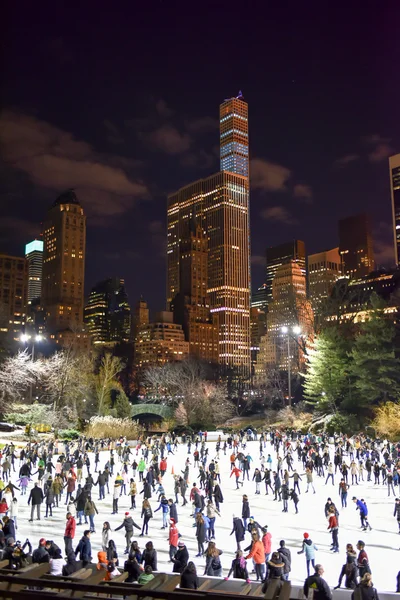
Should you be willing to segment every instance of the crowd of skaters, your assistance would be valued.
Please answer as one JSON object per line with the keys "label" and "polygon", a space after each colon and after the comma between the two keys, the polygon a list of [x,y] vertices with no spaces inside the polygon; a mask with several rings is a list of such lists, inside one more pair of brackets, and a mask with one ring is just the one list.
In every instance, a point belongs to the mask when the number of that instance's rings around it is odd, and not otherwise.
{"label": "crowd of skaters", "polygon": [[[314,476],[323,478],[326,486],[337,484],[342,509],[347,507],[349,489],[366,480],[383,487],[394,496],[394,514],[400,534],[400,444],[384,443],[361,436],[352,438],[337,436],[333,456],[327,437],[285,432],[249,430],[230,436],[224,442],[219,438],[215,447],[215,456],[210,457],[206,433],[177,437],[173,433],[146,439],[132,449],[125,440],[95,440],[82,438],[74,442],[43,441],[30,443],[18,451],[12,443],[2,450],[0,490],[0,550],[12,568],[19,568],[25,561],[50,562],[51,574],[65,575],[93,562],[91,534],[95,532],[97,516],[105,514],[100,504],[107,494],[113,494],[112,514],[119,514],[118,501],[122,495],[130,495],[130,511],[136,510],[140,495],[140,519],[125,510],[122,521],[115,531],[123,529],[125,533],[125,549],[118,549],[113,541],[110,523],[104,520],[101,531],[102,547],[98,552],[96,569],[105,570],[105,579],[111,579],[119,574],[118,566],[129,572],[128,580],[143,583],[151,579],[157,568],[157,551],[150,539],[144,544],[133,539],[135,529],[139,531],[138,538],[148,537],[150,524],[155,512],[162,512],[162,529],[168,530],[169,557],[173,572],[182,574],[181,587],[198,586],[196,567],[178,530],[178,504],[181,497],[183,510],[192,510],[193,526],[198,548],[197,557],[204,557],[204,575],[223,576],[222,551],[216,544],[216,520],[224,500],[219,465],[221,459],[229,461],[236,488],[248,492],[242,496],[241,515],[234,514],[231,535],[235,536],[237,551],[226,576],[250,581],[253,573],[257,581],[263,581],[265,592],[271,580],[289,581],[291,571],[291,552],[282,539],[275,551],[267,525],[261,525],[251,514],[249,494],[254,481],[255,495],[273,495],[273,500],[282,503],[282,512],[288,512],[291,500],[295,514],[299,512],[300,493],[315,493]],[[55,542],[42,538],[34,550],[29,540],[22,544],[17,541],[18,505],[24,495],[31,508],[29,520],[51,517],[54,509],[65,507],[64,553]],[[365,541],[359,539],[355,548],[347,543],[343,567],[337,583],[351,589],[360,588],[367,599],[373,586]],[[305,553],[307,577],[304,589],[314,588],[321,599],[329,596],[329,587],[323,579],[323,566],[316,563],[316,546],[308,533],[304,533],[300,553]],[[173,497],[168,499],[163,485],[169,455],[176,452],[180,444],[187,447],[187,458],[182,473],[173,473]],[[332,536],[331,552],[339,552],[339,509],[329,497],[324,508],[328,529]],[[368,508],[364,498],[352,495],[352,501],[359,512],[361,529],[371,531]],[[252,456],[248,450],[249,439],[259,442],[259,457]],[[88,525],[77,545],[75,540],[77,525]],[[105,466],[100,469],[100,452],[109,451]],[[294,467],[295,455],[304,468],[301,474]],[[150,500],[156,497],[158,507],[153,511]],[[127,559],[121,565],[118,550]],[[96,487],[98,491],[97,507],[94,497]],[[396,591],[400,591],[399,573]]]}

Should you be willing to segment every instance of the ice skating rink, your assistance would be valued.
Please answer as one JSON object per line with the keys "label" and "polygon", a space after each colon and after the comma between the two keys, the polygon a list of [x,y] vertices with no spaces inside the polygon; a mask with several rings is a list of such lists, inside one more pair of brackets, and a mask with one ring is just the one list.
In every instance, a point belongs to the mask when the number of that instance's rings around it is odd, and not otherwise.
{"label": "ice skating rink", "polygon": [[[222,562],[225,576],[228,572],[236,547],[234,535],[230,536],[233,514],[241,517],[242,499],[243,492],[249,496],[251,514],[260,525],[268,525],[273,540],[272,549],[277,549],[280,540],[284,539],[292,554],[292,570],[290,578],[293,583],[303,583],[306,573],[305,556],[297,554],[301,547],[304,532],[308,533],[317,546],[316,561],[324,565],[326,579],[331,587],[337,585],[339,573],[345,561],[345,548],[347,543],[357,544],[358,540],[364,540],[371,567],[374,584],[379,591],[394,591],[397,574],[400,568],[400,539],[397,522],[394,516],[394,496],[388,497],[387,486],[378,485],[365,481],[350,487],[348,495],[348,507],[341,509],[338,491],[339,473],[335,478],[335,484],[325,485],[325,479],[314,476],[315,493],[305,493],[306,488],[305,475],[300,483],[299,514],[295,514],[294,505],[289,500],[289,513],[282,513],[282,502],[274,501],[271,492],[265,496],[265,487],[262,481],[260,495],[255,495],[255,482],[251,481],[255,467],[260,467],[258,441],[247,443],[246,451],[252,458],[249,481],[245,481],[241,489],[237,491],[234,477],[230,477],[230,451],[220,450],[219,464],[224,501],[221,507],[221,517],[217,517],[215,526],[217,546],[223,551]],[[65,491],[59,508],[54,508],[52,517],[44,518],[45,506],[41,509],[42,520],[29,523],[30,511],[27,501],[31,483],[26,496],[19,496],[19,509],[17,539],[23,542],[28,537],[35,548],[40,538],[53,539],[61,548],[64,554]],[[99,493],[98,486],[93,489],[93,497],[99,512],[95,517],[96,532],[91,537],[93,562],[97,562],[97,553],[101,548],[101,530],[104,521],[109,521],[113,530],[122,523],[125,511],[129,510],[135,522],[141,526],[141,509],[142,495],[138,494],[136,499],[137,509],[130,511],[130,497],[123,494],[119,501],[119,515],[112,515],[112,501],[113,481],[120,465],[116,455],[116,464],[106,499],[98,502]],[[142,550],[146,541],[152,540],[158,554],[158,570],[172,572],[172,563],[168,562],[168,531],[162,529],[162,511],[154,513],[159,504],[155,493],[150,500],[154,515],[150,523],[148,536],[140,539],[135,530],[133,539],[137,539]],[[203,575],[205,562],[204,558],[196,558],[197,544],[190,503],[183,507],[179,496],[178,517],[178,528],[189,551],[190,558],[197,566],[199,575]],[[186,445],[180,445],[175,455],[168,455],[168,469],[163,480],[167,498],[174,498],[174,484],[172,470],[179,475],[188,456]],[[328,523],[324,513],[324,506],[328,497],[332,498],[339,510],[339,538],[340,552],[336,554],[330,553],[331,535],[327,530]],[[358,511],[351,500],[353,496],[366,499],[372,531],[361,531]],[[125,559],[123,552],[125,547],[124,528],[112,535],[117,547],[121,567]],[[187,499],[193,483],[198,482],[198,470],[194,468],[193,456],[189,455],[191,461]],[[263,455],[272,454],[273,470],[276,466],[276,455],[268,442]],[[216,443],[207,441],[210,460],[215,457]],[[77,526],[74,549],[87,526]],[[304,471],[294,452],[294,466],[301,475]],[[102,467],[109,457],[109,451],[102,451],[100,455]],[[15,484],[18,477],[19,459],[11,479]],[[94,454],[89,453],[95,483],[97,479],[94,469]],[[248,532],[242,548],[250,544],[250,536]],[[136,476],[139,493],[143,489]],[[132,461],[137,451],[133,449]],[[249,561],[249,572],[253,569]],[[333,460],[333,446],[330,453]],[[395,494],[400,495],[398,487]]]}

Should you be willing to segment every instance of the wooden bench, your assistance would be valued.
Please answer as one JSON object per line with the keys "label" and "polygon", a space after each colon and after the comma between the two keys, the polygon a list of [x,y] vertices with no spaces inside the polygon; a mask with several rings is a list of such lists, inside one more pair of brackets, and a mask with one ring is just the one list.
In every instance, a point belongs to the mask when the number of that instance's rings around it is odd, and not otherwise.
{"label": "wooden bench", "polygon": [[7,575],[12,575],[16,582],[0,582],[0,589],[12,592],[16,592],[20,591],[26,587],[26,585],[18,583],[18,576],[22,576],[26,575],[33,578],[38,578],[47,573],[50,567],[49,563],[45,563],[39,564],[34,563],[23,568],[18,571],[9,571]]}

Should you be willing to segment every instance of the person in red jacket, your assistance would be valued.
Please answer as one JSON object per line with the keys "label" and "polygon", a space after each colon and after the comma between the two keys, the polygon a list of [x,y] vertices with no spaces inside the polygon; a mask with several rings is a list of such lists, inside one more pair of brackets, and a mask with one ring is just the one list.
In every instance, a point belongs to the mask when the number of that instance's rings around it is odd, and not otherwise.
{"label": "person in red jacket", "polygon": [[242,472],[238,467],[234,466],[231,471],[230,476],[235,475],[236,481],[236,489],[239,489],[239,483],[241,483],[243,486],[243,482],[240,482],[239,481],[240,475]]}
{"label": "person in red jacket", "polygon": [[328,530],[330,530],[332,534],[332,545],[331,549],[334,553],[339,552],[338,531],[338,523],[334,507],[330,507],[328,515]]}
{"label": "person in red jacket", "polygon": [[170,520],[169,539],[169,546],[170,544],[169,552],[170,560],[171,562],[178,550],[178,546],[179,534],[178,528],[176,527],[176,523],[175,519],[171,518]]}
{"label": "person in red jacket", "polygon": [[264,548],[265,557],[266,573],[265,577],[267,577],[268,571],[268,561],[270,560],[272,549],[272,534],[268,531],[268,527],[266,526],[265,525],[262,529],[263,536],[261,541],[262,541]]}
{"label": "person in red jacket", "polygon": [[160,461],[160,465],[159,465],[161,477],[163,477],[167,470],[167,462],[166,458],[164,458]]}
{"label": "person in red jacket", "polygon": [[252,546],[249,554],[244,558],[247,560],[252,558],[254,562],[257,580],[264,581],[265,561],[265,556],[263,543],[259,539],[258,534],[252,534]]}
{"label": "person in red jacket", "polygon": [[66,516],[67,521],[64,534],[65,550],[65,555],[67,556],[73,551],[72,542],[75,536],[76,528],[76,522],[75,518],[72,514],[68,512]]}

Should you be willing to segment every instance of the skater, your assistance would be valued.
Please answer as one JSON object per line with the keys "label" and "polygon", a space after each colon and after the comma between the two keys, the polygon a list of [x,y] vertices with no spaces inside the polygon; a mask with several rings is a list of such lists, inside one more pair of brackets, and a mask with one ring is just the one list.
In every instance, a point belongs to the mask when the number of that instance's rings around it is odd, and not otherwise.
{"label": "skater", "polygon": [[334,507],[329,508],[328,521],[328,531],[331,531],[332,535],[332,543],[331,550],[335,553],[339,552],[338,531],[338,523]]}
{"label": "skater", "polygon": [[346,563],[342,567],[341,572],[339,576],[338,585],[334,589],[340,588],[342,583],[343,577],[345,578],[345,589],[355,589],[357,585],[358,571],[355,560],[351,555],[347,554]]}
{"label": "skater", "polygon": [[315,553],[318,549],[316,545],[312,541],[309,537],[309,533],[304,533],[303,538],[302,549],[297,554],[301,554],[305,553],[306,560],[307,576],[310,577],[310,562],[315,570]]}
{"label": "skater", "polygon": [[233,517],[233,526],[232,530],[230,534],[231,536],[234,532],[237,545],[237,550],[240,551],[241,549],[240,543],[245,540],[245,529],[242,520],[234,514]]}
{"label": "skater", "polygon": [[349,485],[342,478],[339,484],[339,495],[341,499],[341,504],[342,508],[347,507],[347,500]]}
{"label": "skater", "polygon": [[247,530],[248,520],[250,517],[250,508],[248,499],[247,495],[243,495],[242,504],[242,517],[243,521],[244,527]]}
{"label": "skater", "polygon": [[238,550],[236,553],[236,555],[231,564],[231,567],[228,573],[224,580],[228,580],[231,574],[233,574],[233,578],[245,580],[246,582],[250,582],[249,577],[246,560],[244,559],[242,551]]}

